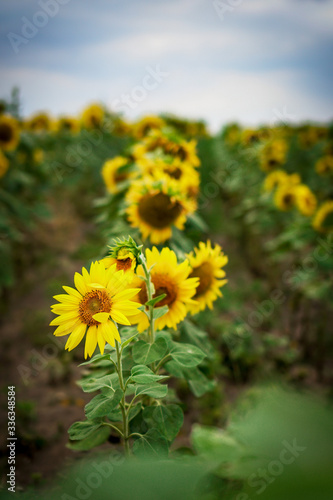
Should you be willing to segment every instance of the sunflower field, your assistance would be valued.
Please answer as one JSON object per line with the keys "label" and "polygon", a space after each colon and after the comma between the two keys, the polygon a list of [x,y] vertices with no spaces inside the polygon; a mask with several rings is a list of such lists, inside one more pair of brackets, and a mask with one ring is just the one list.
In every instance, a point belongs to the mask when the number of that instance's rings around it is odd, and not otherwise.
{"label": "sunflower field", "polygon": [[44,112],[23,119],[16,90],[10,101],[0,102],[0,222],[1,366],[3,386],[1,457],[4,495],[15,492],[23,498],[74,499],[102,498],[229,499],[327,499],[332,492],[333,434],[332,402],[333,354],[333,125],[314,123],[279,123],[250,130],[232,122],[213,136],[204,124],[167,114],[146,116],[130,123],[98,102],[88,105],[79,116],[51,116]]}

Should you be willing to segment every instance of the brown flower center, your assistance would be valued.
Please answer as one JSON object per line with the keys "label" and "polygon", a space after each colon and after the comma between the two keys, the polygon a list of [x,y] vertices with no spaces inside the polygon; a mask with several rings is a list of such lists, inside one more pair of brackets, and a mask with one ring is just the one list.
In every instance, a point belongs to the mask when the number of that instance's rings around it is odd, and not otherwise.
{"label": "brown flower center", "polygon": [[195,298],[199,297],[205,294],[207,290],[211,287],[214,278],[211,265],[209,262],[205,262],[197,267],[193,269],[189,277],[199,277],[199,284],[196,290]]}
{"label": "brown flower center", "polygon": [[111,302],[110,298],[108,294],[105,290],[93,290],[85,294],[79,305],[79,314],[81,321],[89,326],[97,325],[100,323],[92,317],[97,313],[102,312],[110,312],[111,308]]}
{"label": "brown flower center", "polygon": [[116,264],[116,269],[119,270],[128,271],[126,270],[131,269],[132,263],[132,259],[129,257],[125,259],[117,259]]}
{"label": "brown flower center", "polygon": [[[161,307],[165,305],[171,306],[175,301],[177,297],[177,289],[175,285],[171,282],[169,277],[165,275],[156,275],[152,277],[152,281],[154,285],[155,291],[153,298],[166,294],[166,297],[157,303],[155,307]],[[148,300],[148,296],[145,282],[142,287],[139,293],[139,300],[141,304],[145,304]]]}
{"label": "brown flower center", "polygon": [[178,218],[182,211],[182,205],[178,202],[172,202],[169,196],[161,192],[153,195],[148,194],[143,197],[139,203],[138,210],[140,216],[142,220],[150,225],[154,228],[161,229],[168,227]]}
{"label": "brown flower center", "polygon": [[0,141],[6,143],[7,143],[12,139],[13,133],[12,128],[9,124],[5,123],[1,123],[0,126]]}

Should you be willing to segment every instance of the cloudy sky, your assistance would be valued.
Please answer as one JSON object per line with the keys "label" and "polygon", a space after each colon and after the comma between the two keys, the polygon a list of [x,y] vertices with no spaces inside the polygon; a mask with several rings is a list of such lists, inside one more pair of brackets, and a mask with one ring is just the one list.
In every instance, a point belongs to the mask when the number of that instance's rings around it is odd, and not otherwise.
{"label": "cloudy sky", "polygon": [[132,119],[148,112],[172,112],[186,117],[205,119],[214,131],[229,120],[237,120],[245,124],[272,123],[280,118],[295,121],[307,119],[328,120],[333,118],[332,78],[333,74],[333,1],[327,0],[94,0],[0,0],[0,9],[2,22],[0,43],[2,75],[0,85],[0,97],[8,96],[13,85],[20,88],[23,114],[27,115],[39,110],[47,110],[54,114],[79,112],[83,106],[92,101],[101,101]]}

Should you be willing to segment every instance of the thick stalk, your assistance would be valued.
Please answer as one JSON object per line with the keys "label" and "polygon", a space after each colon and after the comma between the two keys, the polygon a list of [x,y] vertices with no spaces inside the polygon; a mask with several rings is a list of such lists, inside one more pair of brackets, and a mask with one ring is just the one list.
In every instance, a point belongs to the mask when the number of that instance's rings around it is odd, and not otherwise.
{"label": "thick stalk", "polygon": [[120,387],[123,392],[123,396],[120,404],[123,420],[123,442],[126,456],[128,456],[130,452],[129,445],[129,434],[128,417],[128,413],[126,412],[125,401],[125,388],[122,369],[122,360],[121,353],[118,342],[116,341],[117,362]]}
{"label": "thick stalk", "polygon": [[[153,296],[153,286],[148,268],[147,267],[146,260],[143,254],[140,255],[140,259],[144,272],[147,291],[148,301],[152,300]],[[149,305],[149,333],[150,343],[154,343],[154,306]]]}

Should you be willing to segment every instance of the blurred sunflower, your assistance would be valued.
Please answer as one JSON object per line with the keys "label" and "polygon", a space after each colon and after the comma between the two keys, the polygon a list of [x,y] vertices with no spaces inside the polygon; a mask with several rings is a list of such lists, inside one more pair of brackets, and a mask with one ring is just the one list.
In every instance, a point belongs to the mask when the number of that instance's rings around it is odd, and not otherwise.
{"label": "blurred sunflower", "polygon": [[[187,308],[195,303],[192,299],[195,293],[198,282],[198,278],[194,277],[189,277],[191,270],[188,260],[178,263],[176,255],[172,250],[166,247],[159,252],[155,246],[151,250],[147,248],[145,254],[148,268],[151,268],[151,279],[155,289],[154,298],[166,293],[166,296],[154,306],[156,310],[163,306],[167,305],[169,309],[167,313],[155,320],[155,326],[158,331],[166,327],[176,329],[178,323],[184,319],[187,313]],[[145,282],[139,277],[144,277],[144,272],[141,265],[137,269],[137,274],[130,286],[140,289],[139,293],[132,299],[139,302],[143,306],[148,300],[148,296]],[[149,325],[148,317],[144,312],[140,312],[138,315],[131,318],[132,323],[138,323],[138,330],[141,332],[147,329]]]}
{"label": "blurred sunflower", "polygon": [[178,183],[173,179],[164,178],[160,181],[156,181],[151,178],[147,178],[136,185],[132,185],[126,196],[127,207],[126,212],[131,226],[139,228],[144,239],[150,238],[151,242],[157,244],[164,242],[171,237],[173,226],[179,229],[183,229],[188,215],[194,211],[196,207],[196,201],[190,200],[180,193]]}
{"label": "blurred sunflower", "polygon": [[106,186],[109,192],[113,194],[119,192],[119,186],[122,182],[126,181],[130,178],[135,174],[129,170],[129,158],[118,156],[105,162],[102,168],[102,176]]}
{"label": "blurred sunflower", "polygon": [[222,268],[228,263],[228,258],[223,252],[220,246],[216,244],[213,249],[209,240],[207,243],[200,242],[199,247],[194,249],[194,251],[187,255],[192,270],[189,277],[199,277],[199,281],[194,298],[197,304],[189,304],[189,310],[193,315],[204,309],[208,306],[211,310],[213,307],[213,303],[217,298],[222,296],[220,288],[227,283],[227,279],[220,279],[225,277],[226,273]]}
{"label": "blurred sunflower", "polygon": [[316,162],[315,167],[316,172],[320,175],[326,175],[330,173],[333,173],[333,157],[332,155],[328,155],[321,158]]}
{"label": "blurred sunflower", "polygon": [[88,129],[100,128],[102,126],[104,118],[104,110],[101,105],[94,103],[96,104],[92,104],[83,110],[82,117],[82,122],[84,126]]}
{"label": "blurred sunflower", "polygon": [[306,216],[311,216],[315,212],[317,204],[317,200],[314,194],[308,186],[304,184],[301,184],[296,187],[296,205],[300,213]]}
{"label": "blurred sunflower", "polygon": [[7,151],[11,151],[15,149],[18,144],[19,140],[19,125],[16,119],[9,115],[0,115],[0,146],[3,150]]}
{"label": "blurred sunflower", "polygon": [[252,145],[258,143],[262,139],[260,130],[246,129],[241,132],[241,142],[246,146]]}
{"label": "blurred sunflower", "polygon": [[286,160],[287,148],[287,142],[283,139],[274,139],[264,145],[261,151],[260,156],[260,166],[263,171],[270,171],[277,168],[283,164]]}
{"label": "blurred sunflower", "polygon": [[58,132],[68,132],[73,134],[77,134],[80,130],[80,124],[79,120],[73,117],[67,116],[63,116],[58,119],[57,125],[56,123],[56,128]]}
{"label": "blurred sunflower", "polygon": [[313,219],[312,224],[313,228],[319,232],[323,233],[327,233],[333,230],[333,200],[329,200],[321,204],[316,213]]}
{"label": "blurred sunflower", "polygon": [[9,166],[9,162],[7,158],[2,152],[0,149],[0,178],[2,178],[5,174],[7,171]]}
{"label": "blurred sunflower", "polygon": [[133,125],[133,136],[137,139],[141,139],[147,135],[150,131],[155,129],[159,130],[166,125],[165,124],[164,120],[157,116],[152,115],[150,116],[146,116],[144,117]]}
{"label": "blurred sunflower", "polygon": [[282,185],[277,189],[275,193],[274,200],[275,204],[279,210],[284,211],[288,211],[292,209],[296,202],[296,196],[297,198],[296,190],[295,186],[287,184],[286,185]]}
{"label": "blurred sunflower", "polygon": [[53,120],[50,117],[47,113],[42,112],[38,113],[37,113],[30,118],[25,124],[25,128],[28,130],[35,132],[46,132],[51,130],[54,126]]}
{"label": "blurred sunflower", "polygon": [[115,322],[125,325],[131,325],[129,318],[135,315],[140,304],[130,300],[137,294],[138,289],[132,288],[124,289],[127,284],[123,277],[123,271],[116,271],[116,264],[106,270],[102,262],[91,263],[90,272],[82,267],[82,275],[75,272],[74,281],[76,289],[67,286],[63,287],[67,294],[61,294],[54,297],[59,303],[52,306],[52,311],[59,316],[50,323],[51,326],[56,325],[55,336],[62,336],[70,334],[64,349],[73,350],[86,335],[84,357],[92,356],[98,343],[100,351],[103,355],[106,342],[115,347],[115,340],[122,342]]}
{"label": "blurred sunflower", "polygon": [[274,190],[281,185],[286,184],[288,180],[288,173],[283,170],[275,170],[266,176],[263,186],[264,191],[269,192],[273,191]]}

